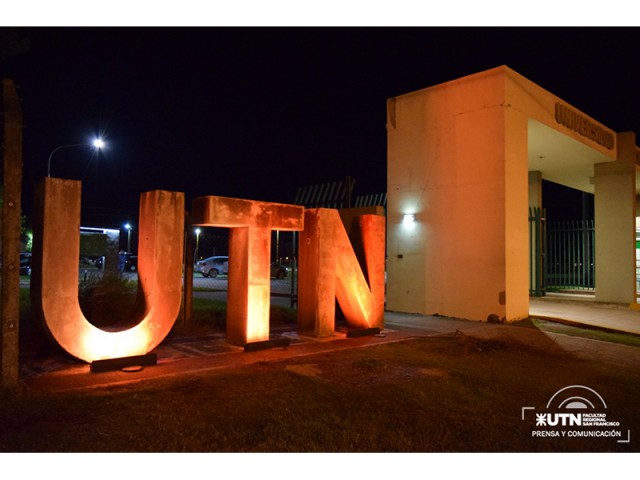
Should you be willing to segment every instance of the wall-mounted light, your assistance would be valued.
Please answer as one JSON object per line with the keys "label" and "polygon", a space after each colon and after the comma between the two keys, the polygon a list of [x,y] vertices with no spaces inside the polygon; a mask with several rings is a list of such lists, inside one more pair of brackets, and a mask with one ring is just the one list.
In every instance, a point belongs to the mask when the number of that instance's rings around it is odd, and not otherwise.
{"label": "wall-mounted light", "polygon": [[407,228],[413,227],[415,223],[415,215],[413,214],[404,214],[402,220],[402,225]]}

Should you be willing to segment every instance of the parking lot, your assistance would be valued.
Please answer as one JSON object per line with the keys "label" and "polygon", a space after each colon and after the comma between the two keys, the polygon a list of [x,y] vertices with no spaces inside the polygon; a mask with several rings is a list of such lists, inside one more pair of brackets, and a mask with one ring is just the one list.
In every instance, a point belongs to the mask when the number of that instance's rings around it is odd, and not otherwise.
{"label": "parking lot", "polygon": [[[201,275],[196,273],[193,278],[193,297],[208,298],[225,301],[228,289],[228,276],[222,275],[215,278],[206,278]],[[286,278],[282,279],[271,278],[271,303],[277,305],[288,307],[292,306],[291,298],[292,294],[292,279],[290,275]]]}

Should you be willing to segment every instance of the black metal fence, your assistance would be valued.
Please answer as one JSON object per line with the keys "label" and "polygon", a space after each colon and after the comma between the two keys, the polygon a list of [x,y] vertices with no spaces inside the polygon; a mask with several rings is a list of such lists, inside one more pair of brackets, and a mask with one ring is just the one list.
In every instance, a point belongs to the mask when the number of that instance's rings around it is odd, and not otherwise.
{"label": "black metal fence", "polygon": [[529,295],[539,297],[545,295],[545,268],[544,264],[546,236],[546,222],[544,209],[533,207],[529,207],[529,266],[530,282]]}
{"label": "black metal fence", "polygon": [[542,296],[549,291],[595,291],[595,227],[594,220],[562,221],[546,222],[544,209],[530,207],[529,212],[530,281],[530,296]]}
{"label": "black metal fence", "polygon": [[549,222],[547,234],[546,270],[546,281],[548,290],[594,290],[595,286],[595,229],[594,220],[583,220],[577,221]]}

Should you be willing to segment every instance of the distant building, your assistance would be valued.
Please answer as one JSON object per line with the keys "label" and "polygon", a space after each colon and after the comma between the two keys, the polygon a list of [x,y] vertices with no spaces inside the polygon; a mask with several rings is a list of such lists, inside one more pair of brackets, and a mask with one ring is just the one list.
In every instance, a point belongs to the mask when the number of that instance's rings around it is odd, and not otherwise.
{"label": "distant building", "polygon": [[104,271],[110,273],[117,273],[119,261],[119,249],[120,231],[115,229],[87,227],[80,227],[80,256],[93,259],[102,258],[99,264]]}

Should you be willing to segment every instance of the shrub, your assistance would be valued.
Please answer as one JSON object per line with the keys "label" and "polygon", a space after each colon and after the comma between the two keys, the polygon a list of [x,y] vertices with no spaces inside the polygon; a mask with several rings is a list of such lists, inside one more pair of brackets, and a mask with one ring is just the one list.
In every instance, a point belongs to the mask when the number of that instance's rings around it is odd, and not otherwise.
{"label": "shrub", "polygon": [[102,276],[91,275],[80,281],[79,288],[79,300],[80,306],[88,321],[100,328],[131,321],[131,316],[135,309],[137,294],[137,283],[116,274],[106,274]]}

